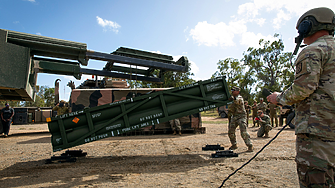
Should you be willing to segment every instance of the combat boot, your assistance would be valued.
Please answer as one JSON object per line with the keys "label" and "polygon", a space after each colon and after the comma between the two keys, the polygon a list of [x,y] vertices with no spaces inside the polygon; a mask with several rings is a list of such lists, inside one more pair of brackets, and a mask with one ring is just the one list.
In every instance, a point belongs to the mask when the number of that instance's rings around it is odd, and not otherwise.
{"label": "combat boot", "polygon": [[180,130],[179,133],[180,137],[182,135]]}
{"label": "combat boot", "polygon": [[249,144],[247,152],[253,152],[253,147],[254,146],[250,145]]}
{"label": "combat boot", "polygon": [[266,132],[264,136],[264,138],[269,138],[269,134]]}
{"label": "combat boot", "polygon": [[176,131],[174,129],[173,135],[176,135]]}
{"label": "combat boot", "polygon": [[228,149],[230,150],[234,150],[238,148],[237,145],[238,144],[234,144]]}

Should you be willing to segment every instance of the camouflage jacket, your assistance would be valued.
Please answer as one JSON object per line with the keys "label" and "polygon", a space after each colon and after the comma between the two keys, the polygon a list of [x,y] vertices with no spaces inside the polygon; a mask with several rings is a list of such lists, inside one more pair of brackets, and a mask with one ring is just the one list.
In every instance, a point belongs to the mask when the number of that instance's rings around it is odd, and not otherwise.
{"label": "camouflage jacket", "polygon": [[249,105],[245,105],[245,109],[247,114],[250,114],[251,106]]}
{"label": "camouflage jacket", "polygon": [[303,133],[307,133],[332,140],[335,140],[335,123],[334,119],[335,115],[335,88],[334,84],[335,80],[335,39],[329,35],[327,36],[323,36],[318,39],[300,52],[295,63],[296,70],[295,71],[295,79],[293,84],[286,90],[276,97],[279,104],[288,105],[296,104],[296,115],[294,119],[294,124],[296,125],[295,134]]}
{"label": "camouflage jacket", "polygon": [[238,97],[234,97],[233,103],[228,107],[232,109],[231,110],[233,117],[246,117],[246,111],[244,105],[243,97],[240,95],[236,96]]}
{"label": "camouflage jacket", "polygon": [[264,115],[261,119],[262,120],[256,120],[256,122],[259,122],[263,127],[263,125],[267,125],[271,126],[271,121],[269,116],[265,114]]}
{"label": "camouflage jacket", "polygon": [[258,110],[262,110],[264,114],[265,112],[266,114],[266,108],[267,110],[268,106],[264,101],[261,105],[261,103],[257,104],[257,108]]}
{"label": "camouflage jacket", "polygon": [[273,115],[277,113],[277,105],[271,103],[268,105],[269,111],[270,109],[270,114],[274,114]]}
{"label": "camouflage jacket", "polygon": [[64,107],[66,106],[62,107],[56,106],[52,108],[54,109],[52,110],[57,111],[57,115],[62,115],[66,113],[69,113],[68,107]]}
{"label": "camouflage jacket", "polygon": [[257,116],[257,112],[258,108],[257,110],[257,105],[252,105],[252,112],[253,116]]}

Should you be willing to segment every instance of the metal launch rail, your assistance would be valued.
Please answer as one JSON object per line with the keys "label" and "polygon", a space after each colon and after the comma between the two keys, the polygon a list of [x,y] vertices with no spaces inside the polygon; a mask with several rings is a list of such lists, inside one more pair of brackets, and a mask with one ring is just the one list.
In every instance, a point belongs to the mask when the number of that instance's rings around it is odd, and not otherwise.
{"label": "metal launch rail", "polygon": [[[12,31],[0,29],[0,100],[34,101],[36,94],[37,73],[44,73],[66,75],[72,75],[77,79],[81,79],[82,74],[102,76],[152,82],[163,82],[164,78],[164,73],[168,71],[181,72],[187,72],[189,66],[187,57],[182,56],[179,60],[173,61],[173,56],[154,53],[140,50],[121,47],[111,53],[105,53],[88,50],[87,44],[42,36]],[[100,70],[83,68],[82,66],[87,66],[90,59],[104,61],[106,61],[106,66]],[[160,75],[155,77],[156,70]]]}
{"label": "metal launch rail", "polygon": [[200,81],[196,83],[153,93],[108,104],[85,109],[81,111],[77,111],[59,116],[50,118],[48,124],[49,131],[52,135],[51,140],[54,151],[58,151],[105,138],[119,135],[127,132],[132,131],[148,126],[150,126],[188,115],[204,111],[228,104],[230,96],[225,77],[219,77],[204,81]]}

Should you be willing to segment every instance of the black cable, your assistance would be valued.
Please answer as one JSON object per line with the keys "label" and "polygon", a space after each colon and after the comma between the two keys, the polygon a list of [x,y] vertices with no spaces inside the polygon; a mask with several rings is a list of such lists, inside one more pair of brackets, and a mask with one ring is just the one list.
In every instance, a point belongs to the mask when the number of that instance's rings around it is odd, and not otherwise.
{"label": "black cable", "polygon": [[226,178],[219,187],[220,188],[221,188],[228,179],[241,169],[248,164],[255,158],[256,158],[257,155],[262,152],[265,148],[266,147],[275,139],[276,139],[279,134],[292,122],[290,121],[288,121],[288,122],[274,137],[265,145],[250,159],[240,167],[237,169]]}

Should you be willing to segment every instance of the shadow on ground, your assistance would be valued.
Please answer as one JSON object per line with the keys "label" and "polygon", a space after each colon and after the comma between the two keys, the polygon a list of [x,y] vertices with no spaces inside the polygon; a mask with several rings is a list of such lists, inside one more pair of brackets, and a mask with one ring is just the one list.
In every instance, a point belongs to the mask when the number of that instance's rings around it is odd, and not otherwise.
{"label": "shadow on ground", "polygon": [[98,183],[111,182],[117,182],[122,180],[130,173],[134,174],[149,173],[176,173],[189,171],[201,167],[212,165],[218,162],[222,163],[225,159],[221,158],[216,160],[206,159],[200,155],[193,154],[195,155],[181,155],[159,156],[141,156],[91,157],[78,158],[77,162],[69,163],[63,163],[45,164],[45,160],[33,161],[17,163],[1,171],[0,172],[0,180],[2,187],[9,187],[32,186],[37,187],[47,185],[51,187],[68,187]]}

